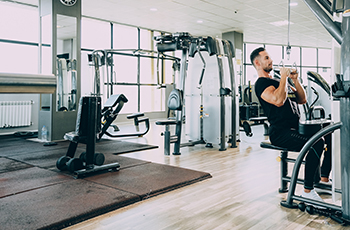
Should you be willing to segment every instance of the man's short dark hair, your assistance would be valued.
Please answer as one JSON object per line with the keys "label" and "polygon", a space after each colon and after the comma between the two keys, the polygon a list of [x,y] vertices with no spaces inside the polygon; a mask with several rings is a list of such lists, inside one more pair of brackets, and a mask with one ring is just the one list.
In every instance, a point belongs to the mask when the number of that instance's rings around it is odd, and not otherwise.
{"label": "man's short dark hair", "polygon": [[259,56],[259,53],[266,50],[265,49],[264,47],[258,47],[260,48],[255,48],[257,49],[253,50],[250,56],[251,64],[252,62],[253,66],[255,66],[254,61],[257,56]]}

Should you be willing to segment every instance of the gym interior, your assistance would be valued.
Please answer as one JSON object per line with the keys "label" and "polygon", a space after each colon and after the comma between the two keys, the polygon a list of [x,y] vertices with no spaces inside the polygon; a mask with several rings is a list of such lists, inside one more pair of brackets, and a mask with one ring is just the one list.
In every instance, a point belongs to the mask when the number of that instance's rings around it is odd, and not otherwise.
{"label": "gym interior", "polygon": [[[347,229],[350,224],[349,142],[350,128],[349,116],[350,46],[350,0],[165,0],[99,0],[0,0],[0,174],[1,224],[3,229],[271,229]],[[280,68],[285,67],[296,70],[307,97],[307,103],[300,106],[300,132],[308,136],[308,140],[299,153],[272,145],[269,139],[269,121],[255,93],[254,86],[259,76],[249,56],[257,47],[264,47],[273,61],[272,78],[281,79]],[[327,136],[330,138],[324,148],[332,153],[330,183],[315,185],[323,202],[308,199],[301,196],[304,180],[305,157],[313,144]]]}

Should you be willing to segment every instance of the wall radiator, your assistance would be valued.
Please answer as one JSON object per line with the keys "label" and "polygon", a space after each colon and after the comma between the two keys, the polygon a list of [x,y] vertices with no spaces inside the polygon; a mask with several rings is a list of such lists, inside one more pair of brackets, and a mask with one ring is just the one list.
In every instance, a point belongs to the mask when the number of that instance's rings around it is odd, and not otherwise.
{"label": "wall radiator", "polygon": [[32,124],[31,120],[32,112],[33,101],[0,101],[0,129],[11,128],[20,127],[31,126]]}

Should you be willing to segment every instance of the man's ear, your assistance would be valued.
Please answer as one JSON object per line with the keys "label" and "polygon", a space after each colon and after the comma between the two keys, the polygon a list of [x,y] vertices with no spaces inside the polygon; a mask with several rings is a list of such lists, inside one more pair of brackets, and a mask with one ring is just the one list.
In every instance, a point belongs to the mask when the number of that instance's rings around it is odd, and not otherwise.
{"label": "man's ear", "polygon": [[254,61],[254,65],[257,67],[261,66],[260,65],[260,63],[257,57]]}

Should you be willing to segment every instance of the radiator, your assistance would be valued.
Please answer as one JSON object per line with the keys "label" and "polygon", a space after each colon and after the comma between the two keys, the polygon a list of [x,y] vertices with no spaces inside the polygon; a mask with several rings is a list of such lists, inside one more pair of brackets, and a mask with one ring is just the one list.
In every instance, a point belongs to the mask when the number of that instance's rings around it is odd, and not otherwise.
{"label": "radiator", "polygon": [[32,110],[33,101],[0,101],[0,129],[19,127],[31,126],[32,124],[31,120]]}

